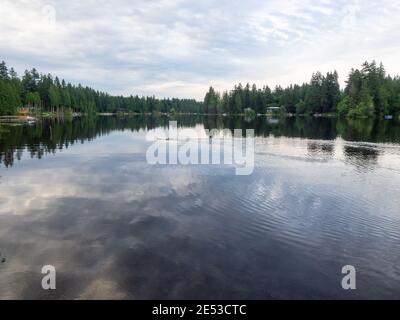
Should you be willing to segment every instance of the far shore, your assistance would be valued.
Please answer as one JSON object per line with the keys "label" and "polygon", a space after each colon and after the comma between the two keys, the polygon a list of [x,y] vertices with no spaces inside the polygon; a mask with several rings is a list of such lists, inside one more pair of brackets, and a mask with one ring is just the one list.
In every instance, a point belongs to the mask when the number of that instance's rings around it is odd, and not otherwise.
{"label": "far shore", "polygon": [[[158,112],[148,113],[126,112],[106,112],[90,113],[92,114],[75,112],[70,113],[62,112],[31,112],[27,114],[8,116],[0,116],[0,123],[31,123],[43,118],[52,118],[56,119],[80,117],[93,115],[100,116],[169,116],[167,117],[176,116],[198,116],[229,117],[233,116],[240,117],[245,117],[250,119],[254,119],[258,117],[272,117],[276,118],[283,117],[289,118],[294,117],[324,118],[341,118],[335,113],[309,114],[276,113],[250,114],[243,113],[233,114],[188,113],[166,113]],[[382,119],[390,120],[395,119],[400,119],[400,114],[395,116],[390,116],[382,117]],[[376,117],[363,117],[362,119],[376,119]],[[361,118],[350,118],[346,117],[344,119],[359,119]]]}

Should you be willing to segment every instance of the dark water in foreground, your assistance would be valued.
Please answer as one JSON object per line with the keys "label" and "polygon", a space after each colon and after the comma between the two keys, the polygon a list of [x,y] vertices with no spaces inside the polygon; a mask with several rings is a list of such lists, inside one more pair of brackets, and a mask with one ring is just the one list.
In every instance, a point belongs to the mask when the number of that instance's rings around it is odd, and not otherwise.
{"label": "dark water in foreground", "polygon": [[[249,176],[235,176],[233,167],[221,165],[175,166],[152,166],[146,163],[145,153],[150,142],[145,140],[146,131],[168,124],[168,118],[127,118],[101,117],[97,119],[85,118],[63,123],[49,121],[31,126],[0,126],[0,261],[3,257],[7,260],[0,264],[0,298],[110,299],[150,299],[195,298],[226,299],[310,298],[400,298],[400,124],[392,121],[377,123],[372,121],[344,122],[331,119],[285,119],[280,121],[260,119],[248,123],[242,119],[178,118],[178,125],[183,127],[230,128],[254,128],[257,136],[254,173]],[[49,292],[41,289],[41,267],[48,264],[55,265],[57,272],[57,290]],[[357,291],[344,291],[341,287],[341,267],[352,264],[357,269]]]}

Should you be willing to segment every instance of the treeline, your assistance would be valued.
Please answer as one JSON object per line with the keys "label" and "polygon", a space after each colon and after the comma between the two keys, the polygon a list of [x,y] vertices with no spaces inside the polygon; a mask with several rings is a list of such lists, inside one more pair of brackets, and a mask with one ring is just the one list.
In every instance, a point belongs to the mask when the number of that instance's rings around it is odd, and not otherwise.
{"label": "treeline", "polygon": [[325,76],[318,72],[313,75],[310,83],[299,85],[291,85],[285,89],[279,86],[272,90],[266,85],[262,89],[258,89],[254,83],[251,87],[248,83],[244,88],[242,84],[236,85],[232,91],[226,91],[221,94],[217,92],[211,87],[205,97],[204,102],[204,108],[206,113],[222,114],[227,113],[242,114],[252,110],[257,113],[263,114],[270,110],[274,110],[278,109],[283,112],[292,114],[321,113],[334,112],[341,96],[337,72],[329,73]]}
{"label": "treeline", "polygon": [[372,63],[365,62],[362,66],[362,69],[351,70],[343,96],[338,106],[338,111],[340,115],[347,115],[355,117],[362,116],[369,117],[375,115],[379,116],[384,115],[394,114],[400,111],[400,78],[387,75],[382,62],[378,67],[374,60]]}
{"label": "treeline", "polygon": [[264,114],[272,110],[284,113],[303,115],[331,113],[351,117],[366,117],[392,115],[400,111],[400,78],[387,75],[383,65],[378,66],[375,61],[371,63],[365,62],[360,69],[352,69],[346,82],[345,90],[340,89],[337,71],[329,72],[325,75],[319,72],[314,73],[309,83],[305,83],[301,85],[291,85],[285,88],[278,86],[272,89],[267,86],[258,89],[255,85],[236,85],[233,90],[220,93],[210,87],[203,102],[198,102],[194,99],[158,99],[154,97],[124,96],[113,96],[81,85],[75,86],[49,74],[39,74],[36,69],[27,70],[20,79],[12,67],[9,71],[4,61],[0,65],[0,115],[11,115],[16,114],[18,108],[24,106],[38,110],[55,112],[68,110],[72,112],[89,113],[95,112],[172,113],[221,114],[239,114],[252,113]]}
{"label": "treeline", "polygon": [[75,86],[49,74],[39,74],[36,69],[26,70],[21,79],[17,74],[13,68],[8,69],[4,61],[0,63],[0,115],[11,115],[16,114],[18,107],[27,107],[46,112],[62,112],[68,110],[72,112],[86,113],[99,112],[118,112],[151,113],[156,112],[171,113],[201,113],[202,103],[193,99],[157,99],[154,97],[147,97],[131,96],[127,97],[119,96],[113,96],[81,85]]}
{"label": "treeline", "polygon": [[286,88],[278,86],[273,89],[266,86],[259,90],[255,84],[243,86],[239,84],[230,91],[226,91],[221,94],[211,87],[204,98],[204,112],[212,114],[241,114],[251,111],[262,114],[269,110],[278,110],[283,113],[298,114],[304,115],[329,113],[352,117],[366,117],[387,115],[396,113],[400,111],[400,78],[387,75],[382,63],[378,67],[375,61],[371,63],[365,62],[360,70],[356,69],[351,71],[346,82],[346,88],[342,92],[339,85],[337,72],[328,72],[325,76],[319,72],[313,74],[310,82],[299,85],[291,85]]}

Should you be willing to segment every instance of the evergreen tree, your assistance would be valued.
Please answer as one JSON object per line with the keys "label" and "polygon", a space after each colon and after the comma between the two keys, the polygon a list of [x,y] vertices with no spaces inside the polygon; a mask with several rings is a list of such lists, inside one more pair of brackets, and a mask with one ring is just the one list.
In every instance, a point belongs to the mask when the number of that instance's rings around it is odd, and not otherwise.
{"label": "evergreen tree", "polygon": [[210,87],[209,90],[205,96],[204,101],[204,110],[206,114],[218,114],[220,102],[220,98],[218,92],[217,94],[213,87]]}
{"label": "evergreen tree", "polygon": [[4,81],[9,80],[8,68],[7,67],[5,62],[3,60],[0,64],[0,79]]}
{"label": "evergreen tree", "polygon": [[51,85],[49,89],[49,98],[50,106],[51,108],[55,108],[59,107],[61,103],[61,98],[58,89],[55,85]]}

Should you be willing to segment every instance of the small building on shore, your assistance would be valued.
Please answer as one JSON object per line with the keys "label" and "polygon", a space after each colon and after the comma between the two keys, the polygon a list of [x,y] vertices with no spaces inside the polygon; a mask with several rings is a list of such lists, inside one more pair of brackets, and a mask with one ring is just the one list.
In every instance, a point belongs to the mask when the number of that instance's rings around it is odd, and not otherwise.
{"label": "small building on shore", "polygon": [[282,108],[275,106],[277,107],[267,107],[266,110],[267,113],[278,113],[281,109]]}

